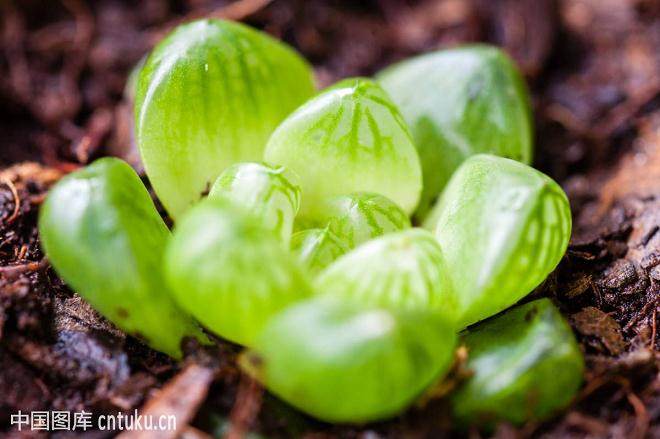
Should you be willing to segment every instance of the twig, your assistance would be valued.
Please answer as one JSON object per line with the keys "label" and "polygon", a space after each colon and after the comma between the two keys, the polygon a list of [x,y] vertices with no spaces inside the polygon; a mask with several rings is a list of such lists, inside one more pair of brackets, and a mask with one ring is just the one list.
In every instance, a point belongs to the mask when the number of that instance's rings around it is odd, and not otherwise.
{"label": "twig", "polygon": [[595,138],[600,140],[609,138],[618,130],[625,126],[625,124],[630,122],[639,111],[643,107],[657,97],[660,92],[660,81],[653,81],[645,86],[641,91],[631,98],[624,101],[608,111],[606,115],[592,128],[591,133]]}
{"label": "twig", "polygon": [[72,149],[79,163],[87,163],[92,155],[96,152],[103,140],[111,132],[114,119],[114,114],[109,108],[101,108],[94,111],[86,125],[84,134],[72,145]]}
{"label": "twig", "polygon": [[206,13],[195,12],[187,15],[180,19],[174,20],[168,23],[163,27],[156,29],[151,36],[152,41],[156,41],[162,38],[164,34],[168,32],[176,26],[182,23],[205,17],[232,20],[241,20],[255,13],[269,5],[274,0],[239,0],[227,5]]}
{"label": "twig", "polygon": [[633,408],[635,413],[635,423],[636,427],[633,434],[629,436],[632,438],[641,439],[645,437],[649,427],[649,417],[647,409],[643,403],[635,393],[631,392],[627,394],[627,399],[630,404]]}
{"label": "twig", "polygon": [[[622,330],[627,331],[635,325],[638,321],[647,316],[649,309],[653,306],[657,307],[658,302],[659,298],[655,298],[652,300],[647,301],[640,311],[633,317],[630,320]],[[655,315],[655,309],[654,312]]]}
{"label": "twig", "polygon": [[654,99],[660,94],[660,82],[655,81],[645,86],[641,92],[610,109],[604,117],[597,123],[590,125],[579,119],[565,106],[555,103],[548,106],[543,110],[544,116],[553,121],[558,123],[581,138],[601,146],[605,142],[619,130],[626,126],[642,108]]}
{"label": "twig", "polygon": [[191,362],[180,373],[171,380],[153,397],[143,407],[140,414],[154,418],[174,416],[176,420],[176,428],[172,430],[152,432],[148,431],[138,431],[124,432],[116,437],[122,439],[147,439],[154,438],[173,439],[179,437],[196,413],[199,406],[205,398],[214,375],[213,370]]}
{"label": "twig", "polygon": [[190,426],[186,426],[181,433],[178,439],[212,439],[212,436],[200,430]]}
{"label": "twig", "polygon": [[230,415],[230,428],[224,439],[240,439],[245,437],[252,423],[260,410],[263,393],[263,389],[258,382],[246,374],[243,374],[240,382],[235,404]]}
{"label": "twig", "polygon": [[595,436],[604,436],[609,432],[608,425],[596,418],[575,411],[568,414],[566,418],[566,423],[572,426],[582,429],[582,430]]}
{"label": "twig", "polygon": [[655,343],[657,332],[657,324],[656,320],[657,316],[657,307],[656,307],[653,312],[652,319],[652,330],[650,348],[653,352],[655,349]]}
{"label": "twig", "polygon": [[254,14],[265,7],[274,0],[239,0],[212,12],[208,15],[215,18],[222,18],[234,20],[240,20]]}
{"label": "twig", "polygon": [[15,204],[14,209],[12,213],[5,223],[8,225],[13,223],[13,222],[18,216],[20,208],[20,198],[17,189],[12,181],[6,178],[2,178],[2,182],[9,188],[14,198],[14,202]]}
{"label": "twig", "polygon": [[18,252],[16,260],[23,260],[27,254],[29,247],[27,244],[23,244]]}
{"label": "twig", "polygon": [[73,56],[66,57],[63,72],[76,82],[85,64],[91,43],[94,30],[94,19],[91,12],[85,2],[78,0],[62,0],[63,5],[73,16],[75,23],[75,31],[74,40],[72,46],[74,50]]}
{"label": "twig", "polygon": [[31,262],[26,264],[5,266],[0,266],[0,275],[10,278],[26,272],[32,272],[42,270],[48,266],[48,260],[45,258],[37,262]]}

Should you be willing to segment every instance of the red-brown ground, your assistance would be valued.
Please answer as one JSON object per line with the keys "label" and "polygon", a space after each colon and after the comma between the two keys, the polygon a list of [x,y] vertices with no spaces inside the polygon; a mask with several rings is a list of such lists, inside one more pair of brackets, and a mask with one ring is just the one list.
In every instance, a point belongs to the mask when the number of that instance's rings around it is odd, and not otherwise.
{"label": "red-brown ground", "polygon": [[386,423],[361,427],[336,427],[314,422],[284,406],[239,373],[235,366],[236,347],[220,344],[216,352],[203,352],[191,345],[185,367],[147,349],[109,325],[59,280],[40,251],[35,219],[46,190],[60,176],[103,155],[118,155],[139,166],[130,137],[130,105],[123,100],[127,72],[169,28],[184,19],[208,15],[244,20],[296,46],[314,65],[322,85],[344,76],[369,75],[393,61],[417,53],[466,41],[489,41],[503,46],[518,60],[532,87],[536,119],[536,166],[558,179],[568,193],[576,221],[569,251],[555,273],[533,294],[552,296],[572,324],[587,358],[586,384],[574,405],[551,421],[518,429],[501,424],[495,437],[660,437],[660,391],[658,343],[658,302],[660,295],[660,3],[656,0],[508,0],[368,1],[240,0],[229,7],[220,1],[192,0],[173,2],[150,0],[140,2],[67,0],[47,2],[31,0],[0,2],[0,310],[0,432],[9,430],[9,414],[21,410],[86,410],[98,413],[139,408],[148,413],[177,413],[187,436],[200,437],[225,431],[234,438],[253,430],[268,436],[355,437],[438,437],[455,435],[441,397]]}

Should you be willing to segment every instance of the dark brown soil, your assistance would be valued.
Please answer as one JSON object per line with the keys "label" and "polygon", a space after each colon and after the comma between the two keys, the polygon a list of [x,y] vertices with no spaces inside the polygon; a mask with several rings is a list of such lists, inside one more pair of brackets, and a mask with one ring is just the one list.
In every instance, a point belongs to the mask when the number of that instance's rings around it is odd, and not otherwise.
{"label": "dark brown soil", "polygon": [[21,410],[87,410],[96,414],[142,407],[146,413],[177,413],[181,430],[193,437],[225,433],[236,438],[251,430],[268,436],[359,437],[439,437],[455,435],[441,397],[414,408],[394,421],[361,427],[336,427],[314,422],[276,401],[235,369],[236,348],[221,343],[212,353],[188,345],[189,356],[183,367],[147,349],[106,322],[58,279],[41,252],[36,227],[37,212],[48,187],[62,175],[103,155],[119,155],[139,167],[131,141],[130,104],[123,99],[128,71],[169,28],[184,19],[208,15],[245,20],[296,46],[316,66],[319,82],[326,84],[346,75],[369,75],[391,62],[413,54],[466,41],[489,41],[503,46],[519,61],[533,89],[537,134],[537,166],[561,182],[571,200],[575,224],[570,250],[554,274],[533,295],[553,297],[573,326],[588,361],[584,387],[572,408],[546,423],[519,428],[501,424],[495,437],[660,437],[660,387],[657,327],[660,292],[660,2],[654,0],[511,0],[366,1],[242,0],[235,3],[201,0],[123,2],[116,0],[0,1],[0,310],[0,431],[10,431],[9,414]]}

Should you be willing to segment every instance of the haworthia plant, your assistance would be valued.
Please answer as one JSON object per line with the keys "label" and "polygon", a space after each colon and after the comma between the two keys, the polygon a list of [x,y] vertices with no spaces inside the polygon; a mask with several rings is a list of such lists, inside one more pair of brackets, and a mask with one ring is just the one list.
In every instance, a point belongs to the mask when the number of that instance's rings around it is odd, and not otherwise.
{"label": "haworthia plant", "polygon": [[315,283],[316,293],[359,304],[397,309],[408,309],[433,312],[444,316],[449,322],[456,319],[457,299],[452,285],[443,253],[433,234],[423,229],[411,229],[379,237],[366,243],[340,258],[319,274]]}
{"label": "haworthia plant", "polygon": [[302,192],[301,216],[316,219],[322,212],[324,201],[333,196],[344,195],[361,191],[378,193],[387,196],[409,213],[415,209],[421,190],[421,170],[418,157],[407,127],[398,110],[380,86],[368,79],[359,78],[345,80],[321,93],[299,108],[280,125],[269,140],[264,157],[267,162],[274,165],[284,165],[301,177],[300,183]]}
{"label": "haworthia plant", "polygon": [[66,176],[52,188],[40,213],[39,226],[41,240],[49,260],[61,277],[98,311],[126,332],[141,339],[154,348],[177,358],[181,356],[180,342],[183,337],[190,336],[205,340],[204,336],[188,315],[176,305],[163,278],[161,263],[170,233],[154,206],[148,192],[135,172],[125,163],[118,159],[104,158],[83,169]]}
{"label": "haworthia plant", "polygon": [[331,198],[325,202],[323,212],[318,215],[319,222],[327,226],[330,230],[350,247],[354,248],[369,240],[385,234],[406,229],[411,227],[410,220],[402,208],[386,197],[375,193],[354,193],[347,195],[339,196]]}
{"label": "haworthia plant", "polygon": [[165,262],[167,279],[176,298],[182,307],[192,314],[206,327],[215,333],[231,341],[249,346],[269,317],[290,304],[311,294],[311,288],[305,275],[293,257],[261,222],[244,209],[225,199],[206,199],[193,208],[181,220],[167,249]]}
{"label": "haworthia plant", "polygon": [[426,54],[404,61],[389,68],[378,75],[378,80],[399,107],[410,128],[421,159],[424,177],[424,188],[417,213],[418,218],[423,218],[457,167],[469,156],[478,153],[489,153],[514,159],[527,164],[531,163],[533,139],[530,102],[524,81],[513,62],[504,52],[497,48],[484,45],[474,45]]}
{"label": "haworthia plant", "polygon": [[554,181],[537,170],[515,161],[490,155],[476,155],[465,161],[452,177],[436,207],[424,226],[434,231],[444,253],[458,297],[459,326],[465,326],[490,316],[512,305],[539,285],[556,266],[564,254],[568,244],[571,228],[571,212],[566,195]]}
{"label": "haworthia plant", "polygon": [[348,244],[336,235],[328,227],[303,230],[294,234],[291,240],[291,251],[298,259],[301,264],[306,267],[310,274],[313,276],[329,265],[340,256],[350,251]]}
{"label": "haworthia plant", "polygon": [[363,307],[335,301],[316,298],[296,305],[275,316],[265,327],[251,354],[245,357],[242,366],[274,393],[297,408],[321,420],[333,422],[367,422],[393,416],[412,402],[429,385],[442,377],[452,363],[456,337],[454,331],[442,320],[430,313]]}
{"label": "haworthia plant", "polygon": [[493,428],[496,423],[504,421],[519,425],[531,420],[544,420],[569,404],[575,395],[582,381],[584,365],[582,354],[570,328],[554,305],[547,299],[541,299],[515,308],[470,330],[463,338],[469,353],[467,367],[473,375],[451,395],[450,399],[455,417],[464,425],[480,425]]}
{"label": "haworthia plant", "polygon": [[155,47],[141,70],[138,82],[135,110],[137,141],[147,173],[156,192],[172,217],[177,218],[207,191],[224,168],[236,162],[261,160],[266,141],[278,124],[293,110],[314,93],[311,69],[305,61],[288,47],[265,34],[238,23],[218,20],[201,20],[180,26]]}
{"label": "haworthia plant", "polygon": [[124,89],[123,95],[124,99],[130,103],[134,103],[137,90],[137,85],[141,70],[146,62],[146,57],[142,57],[133,67],[129,73],[126,82]]}
{"label": "haworthia plant", "polygon": [[275,234],[281,242],[288,246],[291,236],[294,219],[299,208],[300,200],[300,188],[292,182],[292,176],[287,174],[283,167],[275,168],[260,163],[239,163],[229,167],[220,175],[212,187],[208,198],[225,198],[246,208],[256,217],[263,222],[264,226]]}

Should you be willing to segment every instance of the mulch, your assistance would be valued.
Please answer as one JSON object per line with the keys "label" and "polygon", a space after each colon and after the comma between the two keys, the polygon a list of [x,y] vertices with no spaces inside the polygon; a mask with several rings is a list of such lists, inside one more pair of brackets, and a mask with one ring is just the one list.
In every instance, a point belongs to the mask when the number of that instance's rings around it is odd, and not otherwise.
{"label": "mulch", "polygon": [[121,157],[141,169],[131,134],[131,98],[124,88],[129,71],[168,30],[184,20],[205,16],[243,20],[296,46],[313,64],[322,86],[345,76],[370,75],[392,62],[414,54],[464,42],[485,41],[503,46],[519,63],[532,89],[536,121],[536,166],[559,181],[569,195],[574,215],[574,230],[569,249],[557,270],[529,298],[552,297],[573,327],[588,362],[584,386],[572,407],[548,422],[515,428],[502,423],[494,433],[494,437],[660,437],[660,396],[658,322],[660,288],[660,3],[655,0],[374,0],[367,1],[241,0],[233,2],[198,0],[132,2],[115,0],[8,1],[0,3],[0,354],[0,432],[12,434],[8,415],[19,410],[86,410],[97,414],[142,408],[145,413],[177,413],[181,429],[189,438],[223,434],[237,438],[254,431],[269,437],[480,437],[483,433],[454,431],[442,398],[429,398],[393,421],[365,426],[332,426],[311,420],[270,396],[235,367],[239,348],[222,342],[209,351],[188,342],[186,360],[180,365],[146,348],[105,321],[59,279],[40,250],[36,225],[38,210],[49,187],[63,175],[107,154]]}

